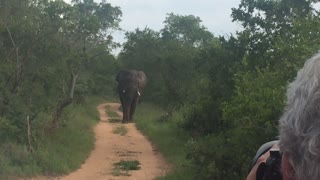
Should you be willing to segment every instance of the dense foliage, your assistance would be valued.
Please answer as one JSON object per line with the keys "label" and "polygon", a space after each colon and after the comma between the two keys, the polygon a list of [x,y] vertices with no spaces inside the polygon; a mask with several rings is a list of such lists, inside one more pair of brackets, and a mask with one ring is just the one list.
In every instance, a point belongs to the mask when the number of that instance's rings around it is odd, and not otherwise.
{"label": "dense foliage", "polygon": [[[101,85],[92,84],[92,79],[98,81],[101,76],[107,81],[109,75],[114,73],[112,66],[116,67],[114,57],[110,55],[109,51],[113,44],[111,36],[106,36],[107,30],[118,28],[119,17],[122,12],[117,8],[105,3],[96,4],[91,0],[87,0],[82,3],[76,1],[71,5],[67,4],[62,1],[37,1],[29,0],[19,1],[3,0],[1,4],[0,35],[1,43],[0,48],[1,60],[0,102],[1,132],[3,140],[12,140],[22,142],[26,141],[25,129],[27,120],[32,124],[42,120],[38,118],[41,113],[49,115],[53,114],[52,118],[48,117],[45,121],[51,121],[55,124],[50,126],[59,126],[58,120],[62,113],[64,108],[70,104],[74,99],[78,100],[85,93],[101,90]],[[98,70],[102,66],[106,66],[104,70]]]}
{"label": "dense foliage", "polygon": [[[112,40],[111,31],[119,28],[118,24],[120,20],[121,12],[119,8],[103,2],[98,4],[91,0],[78,1],[68,4],[61,0],[0,0],[0,110],[0,146],[3,151],[0,152],[0,157],[6,157],[6,151],[13,153],[6,160],[9,166],[23,167],[30,162],[43,163],[31,158],[33,153],[38,154],[43,150],[42,142],[45,142],[57,133],[63,131],[60,127],[67,126],[70,113],[64,111],[73,103],[83,103],[86,96],[90,94],[98,95],[109,94],[113,91],[113,78],[117,68],[117,63],[109,51],[116,45]],[[32,161],[14,160],[15,156],[19,157],[19,153],[29,157]],[[6,170],[4,162],[0,162],[0,177],[11,169]],[[14,147],[14,151],[9,147]],[[44,168],[47,166],[42,164]]]}
{"label": "dense foliage", "polygon": [[280,1],[258,0],[242,0],[238,8],[232,8],[232,19],[243,24],[243,30],[229,37],[215,37],[202,26],[199,18],[191,15],[185,16],[169,13],[164,23],[164,28],[158,32],[148,29],[134,31],[127,34],[127,41],[119,57],[122,67],[144,69],[151,80],[145,97],[164,107],[168,113],[166,117],[170,119],[173,110],[183,112],[182,120],[179,120],[177,126],[190,133],[190,139],[187,144],[188,157],[191,161],[199,179],[245,179],[251,159],[260,145],[266,142],[277,138],[277,121],[281,115],[284,106],[286,86],[295,76],[298,69],[302,67],[305,60],[313,55],[319,48],[319,20],[318,11],[313,8],[316,1],[297,0],[293,1],[285,0]]}

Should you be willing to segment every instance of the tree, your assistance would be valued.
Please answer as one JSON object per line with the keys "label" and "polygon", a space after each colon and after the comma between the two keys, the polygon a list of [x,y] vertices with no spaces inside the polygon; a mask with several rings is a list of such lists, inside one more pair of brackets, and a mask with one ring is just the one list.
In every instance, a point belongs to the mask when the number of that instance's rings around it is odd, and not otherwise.
{"label": "tree", "polygon": [[[275,0],[243,0],[237,9],[233,9],[232,18],[236,21],[240,21],[245,29],[229,39],[220,38],[223,49],[231,61],[220,61],[224,59],[217,54],[204,53],[204,59],[213,58],[206,65],[207,69],[215,69],[209,77],[214,77],[209,81],[213,88],[205,99],[210,99],[201,103],[197,103],[188,120],[192,122],[203,122],[202,129],[206,130],[205,136],[199,136],[191,140],[189,144],[189,156],[194,167],[202,179],[243,179],[247,174],[248,167],[254,154],[261,144],[277,138],[277,130],[278,120],[283,110],[285,99],[285,92],[287,84],[295,76],[297,71],[308,58],[319,49],[319,19],[318,12],[313,8],[312,3],[317,1],[296,0],[292,1],[286,0],[279,1]],[[215,117],[209,114],[214,111],[221,112],[220,116]],[[212,126],[213,119],[218,119],[218,126]],[[216,52],[212,50],[207,52]],[[217,94],[215,89],[219,90]],[[215,76],[217,74],[223,76]]]}
{"label": "tree", "polygon": [[[56,45],[55,42],[49,43],[45,40],[52,38],[57,31],[52,27],[45,27],[50,23],[50,19],[43,13],[42,8],[44,4],[41,2],[24,0],[26,1],[1,1],[1,8],[2,15],[0,19],[0,40],[1,38],[0,52],[2,56],[0,59],[2,66],[0,72],[3,79],[0,84],[1,94],[0,109],[0,113],[2,124],[8,123],[11,127],[15,127],[16,131],[9,133],[14,140],[24,141],[25,137],[20,134],[23,133],[27,123],[32,122],[40,112],[45,112],[52,107],[52,98],[57,94],[49,94],[58,90],[54,88],[50,89],[51,85],[46,78],[51,79],[56,71],[51,67],[46,65],[51,63],[47,57],[52,54],[45,54],[51,45]],[[0,127],[5,132],[6,128]]]}
{"label": "tree", "polygon": [[213,37],[213,35],[200,23],[202,22],[200,18],[192,15],[182,16],[183,15],[178,15],[171,13],[169,13],[166,18],[167,19],[163,22],[165,23],[165,27],[161,30],[161,32],[163,39],[168,40],[176,40],[182,43],[183,43],[194,46],[201,46],[209,42],[210,42]]}
{"label": "tree", "polygon": [[133,32],[127,32],[126,35],[127,40],[122,51],[119,56],[119,60],[121,64],[121,68],[130,69],[134,69],[141,70],[145,72],[148,78],[144,99],[148,100],[152,100],[159,104],[166,104],[165,100],[166,98],[164,83],[162,77],[163,70],[164,46],[164,42],[161,40],[160,33],[155,31],[148,28],[142,29],[144,30],[137,29]]}
{"label": "tree", "polygon": [[201,48],[208,44],[214,39],[212,34],[202,25],[199,17],[195,17],[191,15],[187,16],[176,15],[172,13],[170,13],[164,22],[165,24],[164,28],[158,32],[146,28],[142,30],[137,29],[133,32],[126,33],[128,41],[124,44],[124,48],[119,57],[120,61],[125,68],[140,69],[144,71],[150,80],[146,88],[146,96],[167,108],[168,112],[183,105],[186,99],[190,96],[189,90],[192,85],[192,80],[194,75],[195,58]]}
{"label": "tree", "polygon": [[[58,125],[57,120],[61,115],[64,108],[72,102],[74,96],[79,94],[79,89],[83,90],[83,83],[88,85],[88,74],[84,71],[93,67],[96,59],[100,60],[104,57],[114,60],[108,52],[115,45],[112,41],[112,37],[109,34],[112,29],[118,28],[121,12],[119,8],[106,3],[97,4],[92,1],[81,2],[70,5],[61,0],[54,1],[42,0],[5,1],[0,2],[0,11],[1,15],[0,20],[0,73],[1,77],[0,86],[0,121],[1,139],[25,142],[26,138],[25,134],[27,125],[31,125],[38,128],[33,131],[34,136],[45,127],[52,126],[44,116],[54,115],[54,125]],[[84,17],[82,13],[88,13]],[[115,64],[109,64],[111,67]]]}
{"label": "tree", "polygon": [[165,26],[160,32],[164,50],[162,55],[163,59],[161,64],[162,70],[162,77],[165,89],[166,99],[166,103],[171,111],[185,104],[188,100],[195,95],[190,93],[196,81],[197,72],[195,70],[196,61],[201,49],[205,47],[215,40],[213,36],[201,23],[200,18],[192,15],[183,16],[170,13],[164,22]]}
{"label": "tree", "polygon": [[[275,47],[275,44],[280,40],[285,41],[294,39],[297,35],[294,30],[294,27],[297,21],[303,22],[304,21],[309,21],[308,19],[315,16],[317,13],[312,4],[317,1],[295,0],[283,0],[279,1],[275,0],[242,0],[238,8],[232,8],[232,15],[233,21],[237,21],[241,22],[245,30],[239,33],[239,37],[245,37],[247,42],[246,49],[247,53],[246,58],[246,62],[251,70],[255,70],[255,66],[264,67],[268,65],[273,65],[279,62],[279,57],[275,58],[271,58],[270,54],[277,54]],[[287,44],[287,46],[294,46],[294,44]]]}
{"label": "tree", "polygon": [[[221,124],[220,128],[209,128],[215,130],[204,138],[199,138],[190,145],[189,156],[198,172],[206,175],[205,178],[228,179],[243,179],[247,174],[247,169],[253,156],[260,145],[266,142],[277,138],[277,130],[278,120],[283,110],[285,99],[285,91],[287,84],[296,74],[306,59],[319,49],[319,24],[319,18],[316,11],[312,7],[311,1],[304,1],[300,0],[290,1],[285,0],[279,1],[274,0],[270,1],[264,0],[243,0],[237,9],[233,9],[232,17],[236,20],[242,22],[245,30],[237,33],[237,37],[222,41],[224,48],[229,49],[237,55],[234,62],[235,68],[230,72],[227,71],[220,73],[227,77],[218,77],[216,81],[211,81],[214,85],[219,87],[225,79],[229,79],[231,83],[229,87],[234,92],[216,106],[208,105],[207,109],[220,109],[221,113],[220,120]],[[211,93],[212,100],[218,99],[219,94]],[[222,70],[223,64],[215,64],[211,67],[220,67]],[[242,165],[247,163],[247,168]],[[209,159],[213,161],[207,161]]]}
{"label": "tree", "polygon": [[[57,105],[56,110],[53,116],[53,124],[56,124],[63,111],[63,109],[71,103],[73,99],[76,85],[81,72],[85,69],[85,65],[98,56],[104,53],[108,54],[108,51],[113,44],[112,41],[112,36],[109,35],[109,30],[118,29],[121,13],[120,9],[117,7],[113,7],[108,3],[102,2],[98,4],[91,0],[84,0],[83,2],[79,0],[73,0],[73,5],[68,12],[63,18],[65,25],[61,27],[69,50],[70,50],[69,56],[65,59],[70,76],[68,79],[68,92]],[[98,53],[94,50],[101,49]]]}
{"label": "tree", "polygon": [[237,70],[240,63],[239,54],[243,52],[237,52],[236,48],[242,48],[234,43],[235,38],[231,37],[228,41],[223,38],[217,38],[199,52],[194,61],[195,61],[192,85],[190,86],[189,93],[190,99],[185,103],[190,106],[184,115],[185,123],[185,128],[197,134],[206,135],[214,133],[215,134],[225,130],[225,128],[222,122],[222,104],[233,95],[234,81],[233,76],[237,71]]}

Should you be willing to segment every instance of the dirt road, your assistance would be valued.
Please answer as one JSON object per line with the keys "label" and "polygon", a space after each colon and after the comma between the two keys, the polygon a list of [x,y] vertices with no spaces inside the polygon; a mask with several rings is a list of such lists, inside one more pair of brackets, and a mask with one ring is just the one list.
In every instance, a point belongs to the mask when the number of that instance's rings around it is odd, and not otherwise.
{"label": "dirt road", "polygon": [[[158,176],[164,175],[168,170],[168,165],[157,151],[153,148],[151,144],[136,128],[134,123],[126,124],[122,124],[119,120],[115,121],[111,121],[106,112],[105,108],[111,108],[122,117],[122,113],[118,111],[120,105],[116,103],[106,103],[98,106],[98,110],[100,114],[100,122],[96,125],[94,129],[96,141],[95,142],[95,147],[86,161],[81,167],[81,168],[64,177],[59,178],[65,180],[119,180],[117,179],[126,180],[151,180]],[[128,174],[122,174],[116,171],[114,164],[122,160],[136,160],[141,163],[140,170],[129,171]],[[115,129],[122,126],[124,126],[127,131],[126,135],[115,134]]]}

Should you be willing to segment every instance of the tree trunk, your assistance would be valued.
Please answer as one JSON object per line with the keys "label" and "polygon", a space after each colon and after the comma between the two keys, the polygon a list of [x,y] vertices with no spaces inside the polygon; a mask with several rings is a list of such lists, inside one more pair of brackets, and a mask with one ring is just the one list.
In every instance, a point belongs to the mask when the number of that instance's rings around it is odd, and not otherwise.
{"label": "tree trunk", "polygon": [[13,47],[15,52],[16,60],[16,69],[14,81],[13,86],[11,90],[11,92],[15,92],[18,85],[20,81],[22,73],[22,66],[20,60],[19,52],[19,48],[17,47],[15,42],[13,38],[10,30],[8,26],[5,23],[5,27],[7,32],[9,36]]}
{"label": "tree trunk", "polygon": [[71,73],[71,78],[69,86],[69,92],[67,96],[59,102],[53,115],[52,127],[50,128],[57,128],[58,126],[58,122],[65,108],[73,102],[74,94],[75,87],[78,76],[78,74]]}
{"label": "tree trunk", "polygon": [[30,152],[33,152],[34,151],[33,147],[31,143],[31,128],[30,121],[30,117],[28,114],[26,121],[27,119],[27,135],[29,147],[28,148]]}

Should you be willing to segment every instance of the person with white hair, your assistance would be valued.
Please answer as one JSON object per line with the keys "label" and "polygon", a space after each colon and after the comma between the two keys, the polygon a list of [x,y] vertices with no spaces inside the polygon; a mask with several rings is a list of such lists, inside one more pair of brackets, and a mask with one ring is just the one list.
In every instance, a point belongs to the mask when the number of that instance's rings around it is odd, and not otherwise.
{"label": "person with white hair", "polygon": [[[299,71],[295,80],[288,86],[287,95],[287,103],[283,114],[279,121],[279,141],[268,142],[259,149],[253,161],[247,180],[257,180],[261,179],[265,180],[269,179],[298,180],[320,180],[320,52],[306,61],[303,68]],[[273,164],[271,163],[277,164],[270,168],[267,167]],[[279,156],[278,161],[276,160],[275,156]],[[272,171],[271,174],[267,171]]]}

